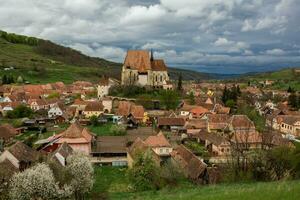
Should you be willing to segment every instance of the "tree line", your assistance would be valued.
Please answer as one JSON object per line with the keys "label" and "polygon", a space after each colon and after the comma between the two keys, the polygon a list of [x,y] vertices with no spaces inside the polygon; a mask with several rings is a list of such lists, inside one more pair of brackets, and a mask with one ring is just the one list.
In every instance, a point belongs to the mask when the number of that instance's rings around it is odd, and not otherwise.
{"label": "tree line", "polygon": [[12,33],[8,33],[4,31],[0,31],[0,37],[4,39],[9,42],[17,44],[25,44],[29,45],[34,46],[38,45],[39,39],[32,37],[22,36],[24,35],[19,35]]}

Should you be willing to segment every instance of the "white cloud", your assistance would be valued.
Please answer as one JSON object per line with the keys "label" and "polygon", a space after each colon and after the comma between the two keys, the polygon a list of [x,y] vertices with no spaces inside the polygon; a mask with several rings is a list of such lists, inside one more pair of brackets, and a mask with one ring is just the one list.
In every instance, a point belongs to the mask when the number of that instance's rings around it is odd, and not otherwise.
{"label": "white cloud", "polygon": [[275,56],[279,56],[287,54],[286,53],[284,50],[276,48],[277,49],[273,49],[265,51],[266,54],[268,55]]}
{"label": "white cloud", "polygon": [[126,52],[121,48],[119,48],[111,46],[104,46],[100,44],[95,44],[91,45],[95,48],[93,48],[85,44],[77,43],[68,46],[70,47],[80,51],[85,54],[89,55],[93,57],[98,57],[110,59],[122,62],[124,57],[125,57]]}
{"label": "white cloud", "polygon": [[148,7],[144,6],[134,6],[128,9],[124,17],[121,18],[121,23],[124,24],[138,24],[143,23],[154,22],[159,19],[166,15],[166,10],[162,7],[159,5],[152,5]]}
{"label": "white cloud", "polygon": [[239,41],[237,42],[229,40],[226,38],[221,37],[217,39],[214,43],[215,46],[218,47],[222,47],[227,50],[227,52],[231,53],[240,52],[250,47],[249,46],[247,43]]}
{"label": "white cloud", "polygon": [[252,20],[246,19],[242,27],[242,31],[244,32],[251,31],[255,31],[264,29],[275,28],[281,28],[282,30],[283,26],[287,23],[287,20],[285,16],[281,16],[279,17],[274,17],[276,18],[268,17],[263,18],[256,20]]}

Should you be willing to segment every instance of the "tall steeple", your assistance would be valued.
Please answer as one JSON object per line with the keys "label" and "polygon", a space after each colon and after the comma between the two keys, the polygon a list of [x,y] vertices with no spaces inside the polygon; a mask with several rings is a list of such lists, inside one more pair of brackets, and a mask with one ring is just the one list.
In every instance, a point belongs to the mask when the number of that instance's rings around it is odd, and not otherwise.
{"label": "tall steeple", "polygon": [[151,49],[150,61],[153,61],[154,60],[153,55],[153,50]]}

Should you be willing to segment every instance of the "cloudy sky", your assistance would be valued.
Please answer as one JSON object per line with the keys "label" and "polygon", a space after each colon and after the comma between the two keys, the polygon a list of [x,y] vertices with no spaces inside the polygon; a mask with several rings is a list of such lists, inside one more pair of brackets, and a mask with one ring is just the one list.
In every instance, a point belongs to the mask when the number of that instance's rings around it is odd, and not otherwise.
{"label": "cloudy sky", "polygon": [[0,0],[0,29],[11,32],[44,38],[76,49],[86,54],[115,61],[122,62],[127,49],[153,49],[156,57],[164,58],[169,66],[189,68],[207,72],[220,73],[242,73],[252,71],[266,71],[291,66],[300,66],[300,0],[153,0],[149,1],[137,0],[8,0]]}

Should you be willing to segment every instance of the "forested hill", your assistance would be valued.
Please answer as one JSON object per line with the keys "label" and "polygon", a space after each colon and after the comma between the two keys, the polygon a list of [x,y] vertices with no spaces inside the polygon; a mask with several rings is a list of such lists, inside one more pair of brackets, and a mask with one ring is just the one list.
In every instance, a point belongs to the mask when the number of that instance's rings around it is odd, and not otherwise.
{"label": "forested hill", "polygon": [[[97,81],[103,75],[105,75],[120,79],[121,68],[122,64],[113,62],[100,58],[92,57],[85,55],[78,51],[71,48],[56,44],[51,41],[0,31],[0,70],[1,74],[9,74],[15,77],[21,76],[26,80],[32,83],[42,83],[58,81],[63,81],[67,83],[77,80],[82,80]],[[170,68],[169,72],[172,79],[177,79],[179,73],[181,73],[184,80],[193,79],[197,80],[211,78],[208,74],[185,70]],[[11,70],[3,70],[6,68],[11,68]]]}

